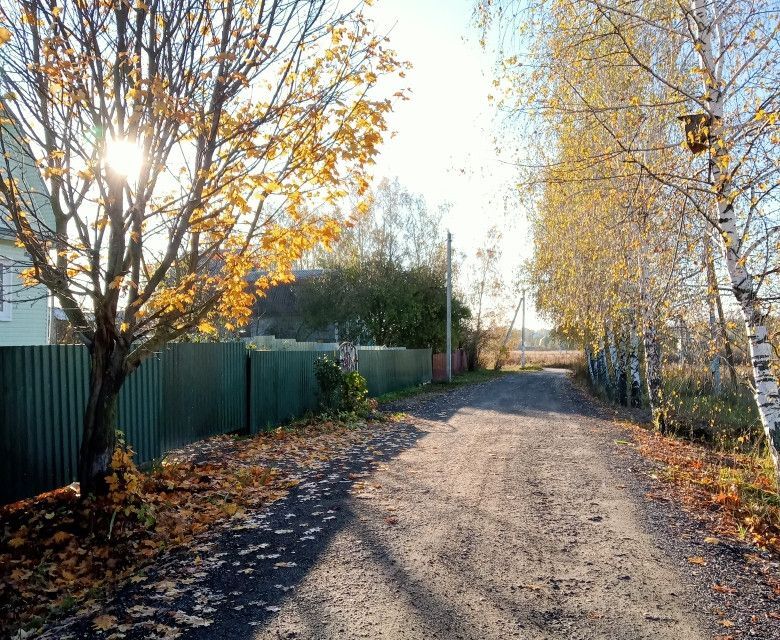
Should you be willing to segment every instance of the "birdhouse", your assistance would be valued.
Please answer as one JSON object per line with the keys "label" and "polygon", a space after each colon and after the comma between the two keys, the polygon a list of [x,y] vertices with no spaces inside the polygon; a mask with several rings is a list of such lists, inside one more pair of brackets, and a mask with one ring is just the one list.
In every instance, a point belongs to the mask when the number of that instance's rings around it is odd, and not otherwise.
{"label": "birdhouse", "polygon": [[709,148],[709,143],[711,119],[707,114],[701,113],[696,114],[686,114],[677,118],[684,123],[687,146],[693,154],[701,153]]}

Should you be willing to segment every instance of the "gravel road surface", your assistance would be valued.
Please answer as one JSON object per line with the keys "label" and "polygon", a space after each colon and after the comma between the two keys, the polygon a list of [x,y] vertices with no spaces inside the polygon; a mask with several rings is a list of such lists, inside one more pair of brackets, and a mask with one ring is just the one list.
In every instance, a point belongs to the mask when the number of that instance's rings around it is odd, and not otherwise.
{"label": "gravel road surface", "polygon": [[369,480],[381,488],[368,499],[349,499],[341,516],[347,520],[277,614],[251,638],[538,638],[693,639],[711,637],[700,625],[675,563],[665,555],[637,516],[637,505],[605,453],[602,439],[595,437],[594,417],[586,416],[565,372],[551,371],[506,376],[493,382],[398,408],[409,410],[423,434],[415,445],[380,467]]}
{"label": "gravel road surface", "polygon": [[[726,594],[712,594],[711,583],[745,575],[741,549],[706,566],[691,565],[685,557],[710,553],[700,541],[707,534],[671,503],[646,500],[652,471],[631,446],[622,446],[625,434],[574,386],[565,370],[504,375],[490,382],[400,401],[384,409],[405,412],[409,418],[377,427],[370,442],[347,448],[337,457],[300,471],[300,484],[287,497],[237,523],[229,520],[192,545],[158,561],[110,599],[46,631],[44,638],[105,638],[300,639],[538,639],[693,640],[731,636],[745,620],[746,637],[777,638],[774,618],[756,616],[750,585],[764,584],[752,577]],[[116,616],[117,629],[102,631],[92,625],[97,614]],[[739,623],[733,630],[716,626],[715,619],[728,615]],[[733,612],[726,601],[743,595],[746,603]],[[726,578],[705,573],[717,568]]]}

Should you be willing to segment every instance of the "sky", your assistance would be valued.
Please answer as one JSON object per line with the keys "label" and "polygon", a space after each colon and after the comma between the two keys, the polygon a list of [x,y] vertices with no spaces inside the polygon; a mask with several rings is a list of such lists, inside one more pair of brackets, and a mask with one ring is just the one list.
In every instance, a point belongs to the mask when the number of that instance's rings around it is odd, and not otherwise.
{"label": "sky", "polygon": [[[492,87],[493,55],[480,47],[478,32],[471,23],[474,0],[378,0],[370,12],[381,31],[389,31],[390,43],[401,59],[410,61],[413,66],[404,81],[411,90],[411,100],[397,103],[389,119],[390,127],[396,134],[385,142],[376,169],[376,178],[397,176],[403,186],[424,196],[431,209],[444,202],[452,204],[442,223],[453,233],[453,250],[465,253],[465,262],[460,271],[465,274],[477,248],[498,243],[503,250],[502,274],[508,289],[512,282],[514,270],[531,254],[532,241],[526,212],[518,207],[511,196],[514,173],[512,166],[500,160],[494,143],[496,114],[488,100]],[[529,297],[526,313],[526,325],[531,328],[544,328],[548,324],[538,317]],[[486,237],[494,224],[504,232],[501,241]],[[507,310],[506,324],[511,320],[511,310]]]}

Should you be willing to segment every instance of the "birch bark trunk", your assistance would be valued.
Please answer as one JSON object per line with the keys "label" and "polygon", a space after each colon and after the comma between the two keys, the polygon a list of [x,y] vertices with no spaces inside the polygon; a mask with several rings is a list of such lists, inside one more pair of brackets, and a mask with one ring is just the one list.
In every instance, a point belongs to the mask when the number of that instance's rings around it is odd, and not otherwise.
{"label": "birch bark trunk", "polygon": [[639,337],[633,321],[630,331],[630,344],[629,361],[631,380],[631,385],[630,402],[631,406],[637,408],[641,406],[641,381],[639,351]]}
{"label": "birch bark trunk", "polygon": [[587,364],[589,376],[591,382],[595,387],[596,379],[596,374],[594,366],[592,351],[589,346],[585,348],[585,357]]}
{"label": "birch bark trunk", "polygon": [[705,233],[703,241],[703,259],[707,276],[707,298],[709,315],[708,319],[711,343],[709,351],[710,361],[710,370],[714,394],[719,396],[722,392],[721,374],[720,333],[717,318],[717,313],[715,299],[717,284],[715,277],[709,234]]}
{"label": "birch bark trunk", "polygon": [[608,388],[609,397],[614,401],[617,401],[619,396],[619,366],[618,351],[614,333],[609,323],[605,332],[605,339],[609,354],[611,370],[607,372]]}
{"label": "birch bark trunk", "polygon": [[620,347],[618,355],[619,371],[617,376],[618,396],[619,403],[623,406],[629,406],[628,385],[628,361],[630,348],[628,343],[629,339],[625,332],[621,332]]}
{"label": "birch bark trunk", "polygon": [[668,425],[663,389],[663,382],[661,356],[657,333],[656,325],[648,290],[648,279],[644,262],[640,266],[640,292],[641,302],[643,343],[645,354],[645,374],[648,390],[648,395],[651,409],[652,419],[655,429],[664,434],[668,431]]}
{"label": "birch bark trunk", "polygon": [[741,254],[741,236],[737,231],[737,222],[731,196],[732,186],[731,164],[728,143],[723,132],[724,112],[724,95],[719,89],[722,85],[721,69],[724,62],[713,52],[713,18],[710,12],[708,0],[692,0],[692,11],[695,24],[696,46],[702,68],[706,71],[703,75],[706,108],[710,121],[710,152],[709,165],[713,192],[716,202],[721,246],[734,295],[739,305],[749,340],[749,349],[754,381],[754,395],[774,467],[776,483],[780,486],[780,396],[777,379],[771,369],[771,346],[763,312],[757,295],[755,279],[748,270]]}
{"label": "birch bark trunk", "polygon": [[608,385],[608,373],[604,341],[603,338],[599,340],[599,348],[597,356],[598,385],[606,389]]}

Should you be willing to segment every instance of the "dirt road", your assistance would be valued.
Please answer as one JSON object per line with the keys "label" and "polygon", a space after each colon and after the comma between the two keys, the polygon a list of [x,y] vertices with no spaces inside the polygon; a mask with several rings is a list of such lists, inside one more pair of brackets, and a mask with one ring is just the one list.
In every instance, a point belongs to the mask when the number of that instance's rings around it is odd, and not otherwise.
{"label": "dirt road", "polygon": [[637,504],[606,454],[595,418],[587,416],[564,371],[547,372],[513,375],[451,395],[421,401],[411,411],[424,434],[415,444],[370,476],[370,484],[382,486],[368,499],[355,498],[348,503],[348,520],[275,616],[255,632],[257,638],[538,638],[693,639],[706,637],[693,611],[678,570],[637,518]]}
{"label": "dirt road", "polygon": [[[405,401],[389,409],[405,410],[410,419],[378,427],[370,443],[346,449],[334,459],[318,462],[298,472],[299,486],[277,504],[207,532],[199,542],[148,568],[113,597],[46,631],[45,638],[352,639],[535,639],[695,640],[712,637],[712,610],[710,579],[701,574],[691,589],[691,577],[708,568],[686,562],[695,552],[669,544],[681,537],[702,538],[687,521],[674,535],[668,523],[653,523],[645,496],[648,473],[632,448],[620,445],[621,432],[611,421],[599,417],[592,402],[576,390],[565,371],[510,374],[487,383]],[[103,632],[95,621],[97,615],[112,615],[117,624]]]}

